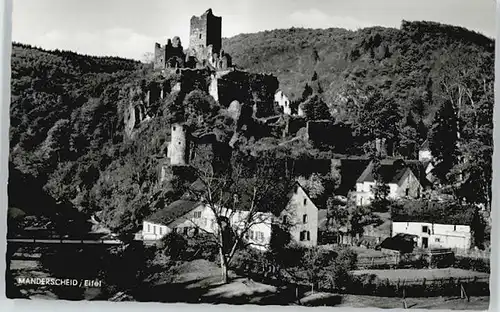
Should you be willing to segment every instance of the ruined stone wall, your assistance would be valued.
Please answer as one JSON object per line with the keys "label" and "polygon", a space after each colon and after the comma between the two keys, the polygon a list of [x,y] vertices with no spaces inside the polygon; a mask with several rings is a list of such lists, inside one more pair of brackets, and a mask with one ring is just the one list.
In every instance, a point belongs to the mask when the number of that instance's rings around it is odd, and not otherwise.
{"label": "ruined stone wall", "polygon": [[[227,108],[231,102],[235,100],[246,105],[255,106],[255,114],[257,118],[271,116],[274,114],[274,96],[279,85],[277,78],[273,75],[250,73],[244,71],[234,70],[224,75],[219,75],[217,79],[217,95],[218,101],[223,107]],[[211,89],[215,91],[215,85]]]}
{"label": "ruined stone wall", "polygon": [[167,155],[170,161],[170,166],[186,166],[188,162],[189,150],[188,152],[187,130],[184,125],[177,123],[171,125],[171,140],[168,146]]}
{"label": "ruined stone wall", "polygon": [[275,102],[278,106],[282,108],[283,114],[288,115],[292,115],[291,108],[291,103],[288,97],[280,90],[275,95]]}
{"label": "ruined stone wall", "polygon": [[186,69],[181,71],[180,80],[180,87],[182,92],[187,94],[196,89],[209,93],[209,87],[211,83],[211,76],[212,74],[210,70],[206,69],[196,69],[192,70],[190,69]]}
{"label": "ruined stone wall", "polygon": [[307,131],[308,139],[317,147],[327,147],[330,149],[339,153],[346,153],[351,145],[352,141],[352,129],[347,125],[341,123],[335,124],[331,121],[309,121],[307,124]]}
{"label": "ruined stone wall", "polygon": [[159,43],[155,43],[154,58],[154,65],[153,63],[154,70],[160,70],[165,68],[166,66],[166,59],[167,61],[165,46],[161,46]]}
{"label": "ruined stone wall", "polygon": [[[194,50],[196,55],[199,60],[208,60],[208,56],[214,53],[219,54],[222,46],[222,18],[213,15],[211,8],[199,17],[193,16],[191,20],[190,38],[189,47]],[[211,51],[206,49],[211,45]]]}

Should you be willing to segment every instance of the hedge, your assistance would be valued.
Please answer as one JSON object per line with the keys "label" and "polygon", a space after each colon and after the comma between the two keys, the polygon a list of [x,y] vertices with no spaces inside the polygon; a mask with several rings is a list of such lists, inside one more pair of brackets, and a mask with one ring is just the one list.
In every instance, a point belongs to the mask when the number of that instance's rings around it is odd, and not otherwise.
{"label": "hedge", "polygon": [[489,296],[489,282],[482,280],[469,280],[465,281],[453,278],[440,280],[427,280],[408,282],[396,281],[392,281],[388,279],[382,280],[373,275],[368,274],[360,276],[353,276],[350,283],[346,286],[345,293],[359,295],[366,295],[388,297],[403,297],[403,292],[405,297],[425,297],[448,296],[458,296],[461,292],[461,285],[463,285],[466,291],[468,296]]}
{"label": "hedge", "polygon": [[470,270],[479,272],[490,273],[490,259],[474,258],[460,256],[456,256],[454,262],[453,267],[462,269],[466,270]]}

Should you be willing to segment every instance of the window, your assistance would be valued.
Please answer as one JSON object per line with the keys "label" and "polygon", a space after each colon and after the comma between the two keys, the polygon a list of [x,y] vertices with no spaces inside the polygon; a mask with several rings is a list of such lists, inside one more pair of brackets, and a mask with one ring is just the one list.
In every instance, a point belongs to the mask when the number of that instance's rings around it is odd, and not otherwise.
{"label": "window", "polygon": [[173,126],[173,131],[176,131],[176,126]]}
{"label": "window", "polygon": [[153,234],[156,234],[156,226],[153,226]]}
{"label": "window", "polygon": [[303,217],[303,223],[306,224],[308,220],[308,218],[307,214],[304,214]]}
{"label": "window", "polygon": [[183,230],[183,234],[187,235],[189,232],[189,227],[184,227]]}
{"label": "window", "polygon": [[288,218],[285,214],[283,217],[283,224],[286,225],[288,224]]}
{"label": "window", "polygon": [[406,188],[405,192],[406,196],[409,196],[409,190],[410,192],[409,188]]}
{"label": "window", "polygon": [[162,235],[162,227],[159,227],[159,234]]}
{"label": "window", "polygon": [[150,229],[150,224],[147,224],[147,232],[148,232],[152,231]]}
{"label": "window", "polygon": [[308,231],[301,231],[300,234],[299,240],[302,241],[309,241],[310,239],[310,232]]}
{"label": "window", "polygon": [[201,211],[195,211],[194,214],[194,218],[201,218]]}
{"label": "window", "polygon": [[254,238],[254,233],[255,232],[251,231],[249,233],[249,238],[253,240]]}
{"label": "window", "polygon": [[199,39],[203,38],[202,37],[202,34],[199,34]]}
{"label": "window", "polygon": [[456,225],[454,225],[454,227],[453,231],[456,231]]}
{"label": "window", "polygon": [[428,226],[422,226],[422,233],[428,233]]}
{"label": "window", "polygon": [[435,238],[435,242],[440,242],[440,238]]}
{"label": "window", "polygon": [[256,240],[262,242],[264,239],[264,233],[262,232],[256,232]]}
{"label": "window", "polygon": [[417,198],[420,198],[420,188],[418,188],[417,191]]}
{"label": "window", "polygon": [[303,201],[303,202],[304,207],[307,203],[307,201],[306,197]]}

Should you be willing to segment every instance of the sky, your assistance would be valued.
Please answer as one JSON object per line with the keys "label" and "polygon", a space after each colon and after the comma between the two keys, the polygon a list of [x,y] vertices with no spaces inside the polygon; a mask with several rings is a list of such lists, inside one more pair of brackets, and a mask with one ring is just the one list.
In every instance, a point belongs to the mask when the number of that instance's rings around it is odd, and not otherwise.
{"label": "sky", "polygon": [[166,43],[167,39],[176,36],[180,37],[184,47],[188,46],[190,19],[193,15],[201,15],[210,7],[216,16],[222,16],[223,37],[229,37],[242,33],[250,33],[266,30],[295,27],[318,28],[340,27],[352,30],[372,26],[400,27],[402,20],[417,21],[431,21],[460,26],[479,32],[489,37],[495,38],[495,21],[496,5],[495,0],[182,0],[175,1],[169,0],[13,0],[13,11],[12,40],[48,49],[72,50],[82,54],[117,56],[142,60],[146,52],[153,52],[155,42]]}

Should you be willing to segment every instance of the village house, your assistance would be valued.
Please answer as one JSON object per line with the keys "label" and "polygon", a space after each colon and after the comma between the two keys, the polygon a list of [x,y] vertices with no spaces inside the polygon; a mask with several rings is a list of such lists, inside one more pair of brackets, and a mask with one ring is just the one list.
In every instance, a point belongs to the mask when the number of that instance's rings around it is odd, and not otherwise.
{"label": "village house", "polygon": [[[426,184],[422,179],[421,174],[414,169],[402,159],[383,159],[380,163],[380,174],[382,179],[381,183],[385,183],[389,188],[388,199],[395,200],[405,198],[411,198],[415,199],[420,198]],[[356,182],[355,198],[357,206],[366,206],[370,205],[375,196],[375,190],[376,182],[374,178],[374,165],[371,161]]]}
{"label": "village house", "polygon": [[423,164],[425,171],[426,178],[431,182],[435,181],[432,171],[434,168],[432,161],[433,161],[433,157],[430,150],[429,143],[428,139],[424,141],[424,143],[420,146],[419,151],[418,159],[423,163]]}
{"label": "village house", "polygon": [[422,162],[431,161],[432,159],[433,158],[431,153],[428,139],[426,139],[422,144],[419,149],[419,153],[418,160]]}
{"label": "village house", "polygon": [[413,235],[416,236],[417,247],[424,248],[448,248],[465,250],[470,249],[472,235],[470,226],[466,225],[443,224],[439,224],[424,222],[392,222],[392,235],[403,234]]}
{"label": "village house", "polygon": [[164,208],[157,211],[143,220],[142,239],[147,241],[150,240],[159,240],[164,236],[174,231],[188,235],[197,231],[194,227],[198,227],[202,229],[209,229],[210,223],[204,206],[200,203],[192,201],[178,200]]}
{"label": "village house", "polygon": [[[281,223],[287,225],[292,239],[300,245],[309,247],[316,246],[318,241],[318,209],[299,183],[296,183],[294,189],[291,193],[289,202],[278,218],[270,212],[259,212],[254,215],[252,223],[245,236],[252,247],[261,250],[267,250],[271,239],[273,224]],[[199,202],[184,200],[179,200],[143,219],[142,240],[158,240],[173,231],[183,235],[195,235],[199,233],[215,233],[217,226],[215,215],[209,207]],[[249,212],[250,211],[225,209],[221,214],[227,216],[232,227],[241,230],[245,227]]]}

